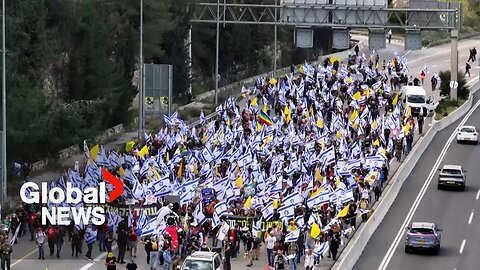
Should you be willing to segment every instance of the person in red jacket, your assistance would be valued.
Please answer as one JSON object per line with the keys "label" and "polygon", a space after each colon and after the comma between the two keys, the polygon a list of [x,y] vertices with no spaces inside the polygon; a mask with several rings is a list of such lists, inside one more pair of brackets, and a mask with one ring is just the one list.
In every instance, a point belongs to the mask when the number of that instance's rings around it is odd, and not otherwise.
{"label": "person in red jacket", "polygon": [[51,257],[54,253],[55,243],[56,230],[56,227],[52,225],[49,225],[46,232],[47,234],[48,243],[50,254]]}

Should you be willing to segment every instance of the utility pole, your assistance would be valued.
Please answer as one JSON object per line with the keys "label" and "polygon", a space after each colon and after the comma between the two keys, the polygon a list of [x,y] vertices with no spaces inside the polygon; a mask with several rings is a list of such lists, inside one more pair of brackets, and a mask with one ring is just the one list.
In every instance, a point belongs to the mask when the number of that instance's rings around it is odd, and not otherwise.
{"label": "utility pole", "polygon": [[6,27],[5,18],[6,14],[5,9],[5,0],[2,0],[2,150],[1,156],[2,160],[2,174],[0,202],[2,206],[6,200],[7,188],[7,173],[6,138],[7,134],[6,123],[7,120],[6,115],[6,40],[6,32],[5,34]]}
{"label": "utility pole", "polygon": [[277,0],[273,0],[275,1],[275,10],[274,17],[275,21],[274,26],[274,47],[273,52],[274,50],[273,63],[273,68],[272,77],[275,77],[275,75],[277,68],[277,8]]}
{"label": "utility pole", "polygon": [[138,78],[139,82],[138,86],[139,92],[139,108],[138,129],[138,141],[142,140],[144,132],[144,95],[145,97],[144,90],[144,73],[143,68],[144,70],[143,49],[143,0],[140,0],[140,44],[139,48],[140,52],[139,53],[139,71]]}
{"label": "utility pole", "polygon": [[219,20],[220,12],[220,8],[219,6],[220,0],[217,0],[217,18],[216,23],[217,21],[216,32],[216,45],[215,74],[215,106],[219,105],[218,104],[218,94],[219,74],[219,30],[220,18]]}
{"label": "utility pole", "polygon": [[[452,30],[451,33],[451,77],[450,81],[453,82],[457,82],[458,80],[457,76],[458,72],[458,30]],[[454,85],[450,90],[450,100],[455,101],[457,100],[458,87],[458,83],[454,83],[450,85]],[[457,87],[454,86],[456,85]]]}

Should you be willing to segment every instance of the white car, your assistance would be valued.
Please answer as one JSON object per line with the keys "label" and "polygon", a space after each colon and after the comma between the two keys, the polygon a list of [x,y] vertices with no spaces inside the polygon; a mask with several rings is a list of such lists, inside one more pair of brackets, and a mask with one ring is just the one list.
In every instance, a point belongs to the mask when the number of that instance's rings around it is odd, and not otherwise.
{"label": "white car", "polygon": [[182,265],[181,270],[223,270],[224,266],[223,265],[223,261],[219,253],[215,252],[197,251],[190,255],[186,258]]}
{"label": "white car", "polygon": [[463,126],[459,128],[456,138],[457,142],[457,143],[464,142],[472,142],[476,144],[478,143],[478,133],[475,126]]}

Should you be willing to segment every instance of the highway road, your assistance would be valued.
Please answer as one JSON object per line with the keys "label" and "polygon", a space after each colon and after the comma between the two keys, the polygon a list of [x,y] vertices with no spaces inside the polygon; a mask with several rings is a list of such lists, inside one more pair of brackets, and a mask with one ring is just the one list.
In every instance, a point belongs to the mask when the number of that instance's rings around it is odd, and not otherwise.
{"label": "highway road", "polygon": [[[94,261],[89,261],[82,258],[71,258],[70,245],[66,244],[60,258],[50,257],[47,253],[46,260],[37,260],[37,252],[34,244],[23,237],[14,247],[12,269],[38,269],[43,270],[48,265],[48,270],[94,270],[105,269],[104,262],[106,253],[99,253],[97,246],[93,253]],[[392,53],[397,52],[401,55],[407,54],[412,75],[419,77],[420,72],[424,66],[429,66],[430,72],[427,76],[425,87],[428,93],[431,93],[430,78],[434,72],[449,69],[450,63],[450,45],[448,44],[426,50],[407,52],[403,51],[402,44],[393,41],[386,49],[378,51],[381,57],[381,61],[384,57],[389,59],[394,57]],[[361,259],[367,262],[372,258],[372,262],[363,266],[359,263],[358,269],[376,269],[386,252],[378,252],[387,250],[392,241],[395,236],[391,231],[397,231],[400,220],[396,222],[385,226],[391,230],[386,230],[385,235],[375,235]],[[433,200],[443,212],[459,212],[467,211],[467,219],[475,202],[474,201],[466,205],[456,204],[461,201],[454,198],[449,200],[447,196],[456,195],[466,196],[475,191],[470,186],[464,194],[458,194],[445,192],[446,196],[445,201]],[[441,251],[439,258],[443,256],[451,256],[458,255],[459,244],[449,237],[448,233],[451,229],[442,225],[449,223],[439,219],[438,223],[445,231],[443,246],[446,248]],[[413,200],[420,189],[421,186],[417,185],[409,186],[408,182],[414,182],[416,181],[410,179],[405,182],[404,188],[407,192],[401,192],[399,199],[404,193],[411,194],[404,199],[408,201],[400,204],[404,212],[396,212],[395,216],[405,217],[406,213]],[[478,48],[480,43],[477,39],[459,41],[459,67],[463,70],[466,61],[468,57],[468,49],[473,47],[476,43]],[[141,244],[139,244],[138,258],[136,260],[140,267],[139,269],[149,269],[145,262],[145,253]],[[245,259],[240,258],[232,262],[232,269],[240,269],[246,265]],[[468,247],[474,244],[479,245],[471,240],[472,236],[465,235],[459,240],[467,239],[467,243],[465,246],[464,257],[467,253]],[[262,251],[260,260],[255,265],[252,269],[262,269],[266,264],[266,260]],[[362,48],[367,56],[370,54],[366,41],[368,37],[360,37]],[[416,182],[423,181],[429,173],[421,171],[412,172],[412,176],[421,175]],[[315,269],[326,269],[332,264],[325,259],[322,263],[322,267],[318,267]],[[464,223],[464,216],[452,220],[449,224],[455,226],[455,222]],[[479,71],[476,65],[472,65],[472,80],[477,75]],[[397,268],[393,267],[394,263],[401,261],[395,254],[390,265],[392,270]],[[429,148],[424,157],[429,157],[438,156],[438,154],[428,152],[433,150]],[[465,146],[460,146],[472,152],[473,147]],[[444,144],[435,138],[434,143],[438,143],[439,146]],[[435,213],[435,212],[430,213],[441,217],[442,212]],[[462,156],[460,151],[459,157],[467,159],[468,155]],[[335,55],[343,55],[342,58],[346,57],[346,52]],[[124,264],[116,268],[124,270]],[[452,241],[450,249],[446,242]],[[430,159],[430,157],[422,160],[419,164]],[[386,218],[386,223],[395,217]],[[465,227],[457,232],[466,232]],[[395,203],[392,208],[393,212],[398,203]],[[434,95],[438,98],[439,91],[436,91]],[[376,243],[375,236],[378,241],[382,241],[385,243]],[[474,184],[474,180],[472,176],[470,184]],[[381,223],[380,231],[385,225]],[[474,173],[476,170],[468,169]],[[436,152],[439,147],[434,147]],[[473,166],[473,160],[469,163]],[[420,212],[423,206],[418,208]],[[383,244],[380,246],[373,246],[378,244]],[[87,250],[84,244],[84,252]],[[477,213],[480,215],[480,208]],[[302,265],[299,269],[304,269]],[[443,267],[435,269],[445,269]],[[402,269],[411,269],[407,268],[402,267]],[[364,258],[365,254],[369,255]],[[475,114],[478,120],[478,115]]]}
{"label": "highway road", "polygon": [[[478,249],[480,245],[480,189],[480,168],[478,161],[480,157],[480,146],[472,145],[457,144],[455,138],[449,139],[456,129],[464,117],[437,134],[403,185],[397,198],[381,224],[377,229],[353,269],[456,269],[479,269],[478,262]],[[434,222],[443,230],[442,234],[441,249],[438,257],[424,254],[405,254],[404,249],[405,230],[402,224],[406,222],[409,226],[412,221],[421,221]],[[457,191],[437,190],[438,169],[446,164],[452,164],[461,165],[467,172],[467,187],[465,192]],[[463,123],[469,125],[480,126],[480,109],[476,108],[480,105],[480,94],[478,91],[474,97],[471,113],[467,114]],[[406,219],[411,216],[411,220]]]}

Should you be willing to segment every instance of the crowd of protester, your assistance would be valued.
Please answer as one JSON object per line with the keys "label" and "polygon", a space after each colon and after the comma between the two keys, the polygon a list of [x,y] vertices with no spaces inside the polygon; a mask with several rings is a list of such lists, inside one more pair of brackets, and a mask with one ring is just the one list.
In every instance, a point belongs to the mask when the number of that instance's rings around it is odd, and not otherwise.
{"label": "crowd of protester", "polygon": [[[128,261],[132,268],[139,248],[144,249],[151,269],[175,269],[185,257],[195,251],[215,247],[221,250],[226,269],[231,270],[231,259],[247,257],[247,267],[257,263],[260,249],[266,249],[269,266],[279,269],[296,269],[302,260],[306,269],[312,269],[326,256],[336,260],[339,248],[357,227],[357,217],[368,220],[370,204],[381,196],[382,186],[388,178],[391,160],[401,161],[411,150],[416,129],[422,134],[424,115],[414,115],[403,101],[402,85],[421,85],[428,70],[422,71],[421,80],[408,76],[408,60],[400,55],[381,61],[375,50],[368,57],[356,50],[347,59],[326,58],[317,66],[306,64],[281,78],[258,78],[252,89],[242,88],[243,101],[236,102],[232,97],[216,108],[216,117],[207,121],[202,112],[199,125],[190,128],[175,114],[165,117],[166,127],[155,134],[145,134],[145,144],[128,143],[123,154],[114,151],[107,153],[102,147],[85,144],[86,166],[83,171],[78,164],[60,179],[52,182],[49,186],[64,188],[67,181],[78,187],[96,186],[102,179],[100,169],[105,168],[124,181],[125,193],[112,203],[119,205],[132,204],[128,216],[122,217],[115,213],[108,213],[104,226],[73,224],[66,226],[41,225],[39,211],[41,206],[50,207],[54,204],[39,205],[30,204],[18,209],[3,221],[12,236],[18,231],[18,238],[26,236],[38,246],[38,259],[44,259],[47,248],[50,256],[61,257],[62,244],[69,242],[72,258],[84,253],[87,259],[92,259],[97,245],[99,252],[107,252],[106,267],[112,269]],[[153,204],[160,206],[156,215],[148,216],[141,208]],[[225,224],[230,225],[224,239],[217,239],[219,229]],[[434,74],[431,81],[434,88],[440,81]],[[114,244],[118,246],[117,257],[112,254]]]}

